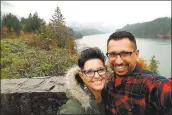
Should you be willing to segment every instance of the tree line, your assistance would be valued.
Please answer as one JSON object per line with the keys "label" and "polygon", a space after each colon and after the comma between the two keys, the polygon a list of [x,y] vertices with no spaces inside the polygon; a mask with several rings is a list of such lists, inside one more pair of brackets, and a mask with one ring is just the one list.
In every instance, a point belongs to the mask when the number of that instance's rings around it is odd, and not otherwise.
{"label": "tree line", "polygon": [[171,17],[161,17],[149,22],[138,23],[132,24],[128,24],[121,29],[119,29],[116,31],[120,30],[124,30],[128,31],[132,33],[137,37],[152,38],[171,38]]}
{"label": "tree line", "polygon": [[[36,12],[34,14],[30,13],[27,18],[22,17],[21,19],[17,18],[17,16],[11,13],[6,14],[2,17],[1,26],[1,37],[4,38],[10,35],[10,33],[12,33],[18,36],[19,36],[21,32],[29,33],[40,34],[43,28],[43,27],[51,25],[55,22],[52,21],[58,21],[59,25],[61,23],[66,26],[65,27],[70,35],[75,39],[78,38],[82,38],[83,36],[79,33],[78,33],[71,28],[72,27],[67,27],[64,22],[64,19],[59,7],[57,6],[55,13],[52,17],[51,22],[49,24],[45,24],[47,23],[37,15],[39,14]],[[58,20],[61,18],[63,20]]]}

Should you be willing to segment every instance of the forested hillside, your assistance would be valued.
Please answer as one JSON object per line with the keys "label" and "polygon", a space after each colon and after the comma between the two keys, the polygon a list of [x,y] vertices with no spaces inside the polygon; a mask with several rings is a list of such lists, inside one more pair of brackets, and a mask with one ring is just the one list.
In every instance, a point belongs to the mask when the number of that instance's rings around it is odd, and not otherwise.
{"label": "forested hillside", "polygon": [[128,31],[132,33],[137,37],[152,38],[171,38],[171,17],[161,17],[149,22],[138,23],[132,24],[128,24],[121,29],[119,29],[116,31],[120,30],[124,30]]}
{"label": "forested hillside", "polygon": [[63,75],[67,69],[76,64],[77,59],[78,55],[74,39],[75,39],[72,34],[76,33],[66,26],[63,16],[59,7],[57,6],[48,24],[46,24],[44,20],[40,18],[36,12],[33,14],[30,13],[27,18],[22,17],[20,21],[15,15],[10,13],[3,16],[1,24],[2,28],[1,35],[1,61],[0,65],[1,71],[1,79],[8,78],[23,78],[21,77],[27,78],[43,76],[54,76]]}

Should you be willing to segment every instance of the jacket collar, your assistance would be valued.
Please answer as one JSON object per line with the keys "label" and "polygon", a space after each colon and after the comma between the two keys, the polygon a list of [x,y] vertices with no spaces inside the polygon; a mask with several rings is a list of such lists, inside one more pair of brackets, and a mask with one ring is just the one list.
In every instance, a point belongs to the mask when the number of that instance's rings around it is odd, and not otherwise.
{"label": "jacket collar", "polygon": [[133,73],[137,74],[135,73],[139,74],[137,73],[142,73],[143,71],[143,70],[140,64],[138,63],[137,63],[132,73]]}

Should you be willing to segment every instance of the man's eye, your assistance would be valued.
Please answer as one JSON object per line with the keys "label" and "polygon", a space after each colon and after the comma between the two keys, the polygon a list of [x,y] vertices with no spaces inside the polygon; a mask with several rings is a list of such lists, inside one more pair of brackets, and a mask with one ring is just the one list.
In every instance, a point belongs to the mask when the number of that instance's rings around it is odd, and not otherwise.
{"label": "man's eye", "polygon": [[128,54],[130,52],[121,52],[121,54]]}
{"label": "man's eye", "polygon": [[130,52],[121,52],[121,55],[125,56],[130,54]]}

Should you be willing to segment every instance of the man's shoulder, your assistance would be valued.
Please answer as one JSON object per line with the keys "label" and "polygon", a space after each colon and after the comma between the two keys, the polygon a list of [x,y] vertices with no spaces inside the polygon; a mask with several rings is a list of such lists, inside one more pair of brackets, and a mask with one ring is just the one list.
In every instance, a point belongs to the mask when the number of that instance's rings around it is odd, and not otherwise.
{"label": "man's shoulder", "polygon": [[137,64],[133,72],[134,73],[142,75],[155,75],[156,74],[157,76],[157,73],[151,71],[143,68],[140,64]]}
{"label": "man's shoulder", "polygon": [[147,78],[152,77],[156,77],[160,76],[158,73],[149,71],[150,70],[143,69],[143,73],[140,73],[141,75],[147,77]]}
{"label": "man's shoulder", "polygon": [[162,81],[167,80],[167,78],[158,74],[159,73],[148,71],[150,70],[143,69],[143,72],[138,74],[140,75],[140,76],[145,79],[157,80]]}

